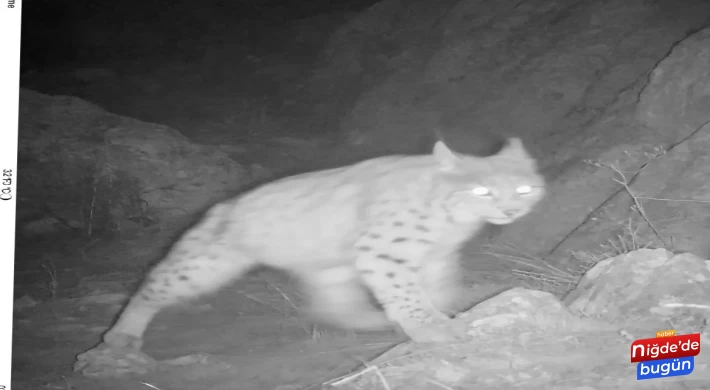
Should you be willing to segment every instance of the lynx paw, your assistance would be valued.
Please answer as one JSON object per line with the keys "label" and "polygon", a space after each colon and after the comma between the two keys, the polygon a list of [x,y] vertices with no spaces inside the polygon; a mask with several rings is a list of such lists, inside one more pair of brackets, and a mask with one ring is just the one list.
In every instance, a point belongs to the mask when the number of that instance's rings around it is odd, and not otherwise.
{"label": "lynx paw", "polygon": [[112,347],[106,343],[103,343],[98,346],[77,356],[77,360],[74,366],[74,371],[79,372],[83,375],[93,377],[114,377],[129,374],[143,374],[156,368],[157,362],[142,352]]}

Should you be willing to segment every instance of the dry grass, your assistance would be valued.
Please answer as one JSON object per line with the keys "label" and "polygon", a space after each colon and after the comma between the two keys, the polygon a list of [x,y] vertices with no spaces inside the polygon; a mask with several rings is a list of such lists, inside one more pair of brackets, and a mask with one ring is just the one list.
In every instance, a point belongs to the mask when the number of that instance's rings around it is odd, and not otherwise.
{"label": "dry grass", "polygon": [[514,268],[512,272],[523,286],[534,289],[549,292],[559,297],[563,296],[576,287],[584,274],[602,260],[625,254],[635,250],[647,248],[649,244],[641,244],[638,233],[643,225],[630,218],[624,226],[622,232],[611,238],[601,246],[599,251],[594,253],[582,251],[572,251],[568,254],[572,259],[565,268],[553,265],[561,262],[547,258],[532,255],[512,246],[488,246],[487,254],[508,262],[513,262],[521,268]]}
{"label": "dry grass", "polygon": [[344,385],[351,382],[361,376],[366,374],[370,372],[374,372],[377,377],[380,384],[386,390],[391,390],[391,387],[380,369],[375,365],[369,365],[365,364],[366,368],[363,370],[356,373],[345,376],[329,382],[324,383],[324,385],[336,387]]}
{"label": "dry grass", "polygon": [[248,299],[279,313],[288,321],[295,319],[298,324],[304,331],[309,338],[314,341],[320,340],[326,335],[326,331],[322,329],[316,324],[311,323],[303,312],[302,307],[307,300],[306,295],[299,290],[297,284],[290,278],[285,282],[278,282],[266,275],[260,275],[259,278],[263,280],[266,286],[266,291],[248,292],[241,289],[238,293]]}
{"label": "dry grass", "polygon": [[[419,348],[403,353],[396,353],[390,359],[384,354],[370,362],[361,362],[363,368],[328,381],[322,384],[326,388],[347,386],[347,388],[368,389],[382,389],[389,390],[397,388],[420,388],[411,386],[415,383],[419,386],[423,381],[442,389],[452,390],[451,387],[433,378],[433,372],[427,372],[430,368],[439,365],[461,367],[458,363],[452,363],[448,361],[455,344],[440,344],[425,348]],[[491,342],[487,340],[481,340],[478,344],[479,350],[495,351],[500,348],[495,342]],[[460,371],[454,370],[445,377],[454,382],[459,382],[468,372],[467,368]],[[459,352],[451,354],[456,361]]]}
{"label": "dry grass", "polygon": [[633,203],[632,210],[639,214],[650,228],[664,247],[668,246],[664,238],[648,216],[639,197],[631,187],[632,183],[649,163],[653,160],[665,154],[667,150],[659,149],[655,153],[648,155],[649,160],[642,164],[640,168],[628,176],[621,168],[614,164],[602,163],[601,162],[585,161],[589,164],[601,168],[605,168],[611,170],[618,177],[611,180],[623,186],[625,190],[632,199]]}
{"label": "dry grass", "polygon": [[53,262],[47,262],[41,265],[46,273],[48,278],[45,283],[44,288],[49,294],[53,301],[57,296],[58,284],[59,286],[57,271],[55,266]]}
{"label": "dry grass", "polygon": [[561,269],[553,266],[554,261],[529,255],[515,248],[509,247],[491,247],[488,254],[507,261],[511,261],[524,267],[524,269],[516,269],[512,271],[525,284],[561,296],[574,289],[583,275],[601,260],[625,254],[635,250],[647,248],[652,245],[647,238],[640,242],[640,232],[644,225],[649,227],[661,247],[670,248],[669,242],[662,234],[647,214],[643,204],[644,200],[672,202],[687,202],[708,203],[710,200],[698,199],[669,199],[649,197],[637,194],[632,185],[642,171],[648,166],[650,162],[666,154],[675,145],[669,148],[657,148],[651,153],[646,154],[647,160],[635,172],[626,172],[620,168],[618,164],[613,164],[586,160],[585,162],[596,167],[607,169],[614,173],[613,181],[621,185],[626,193],[631,197],[633,204],[630,209],[640,217],[640,221],[628,218],[621,233],[608,240],[597,253],[575,251],[568,253],[574,260],[571,267]]}
{"label": "dry grass", "polygon": [[652,161],[666,154],[669,149],[656,148],[653,153],[647,154],[648,160],[644,163],[634,172],[625,172],[617,164],[613,164],[591,161],[584,162],[597,167],[607,169],[613,172],[615,176],[612,180],[622,186],[624,190],[631,198],[633,203],[631,209],[640,217],[641,221],[636,221],[632,218],[628,219],[621,233],[608,240],[597,253],[575,251],[568,253],[573,259],[572,266],[562,269],[553,266],[554,261],[530,255],[511,247],[490,247],[489,254],[506,261],[511,261],[524,267],[523,269],[514,269],[513,274],[520,278],[523,284],[561,296],[574,289],[583,275],[601,260],[621,255],[636,250],[646,248],[652,245],[648,242],[641,244],[639,233],[644,225],[648,226],[662,247],[669,248],[669,243],[647,214],[642,201],[647,200],[673,202],[696,202],[705,203],[710,201],[706,200],[682,199],[665,199],[642,196],[636,193],[632,186],[637,177],[648,165]]}

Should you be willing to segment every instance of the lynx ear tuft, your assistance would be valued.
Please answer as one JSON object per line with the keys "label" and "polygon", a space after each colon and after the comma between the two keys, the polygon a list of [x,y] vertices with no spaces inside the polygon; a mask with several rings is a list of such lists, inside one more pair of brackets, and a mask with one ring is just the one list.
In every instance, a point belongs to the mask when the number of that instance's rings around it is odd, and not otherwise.
{"label": "lynx ear tuft", "polygon": [[455,168],[459,164],[460,158],[457,154],[453,151],[442,141],[437,141],[435,145],[434,144],[433,154],[436,160],[439,164],[442,171],[449,171]]}
{"label": "lynx ear tuft", "polygon": [[499,155],[506,155],[511,157],[522,158],[530,158],[530,157],[525,148],[521,139],[516,137],[514,138],[509,138],[504,148],[500,151]]}

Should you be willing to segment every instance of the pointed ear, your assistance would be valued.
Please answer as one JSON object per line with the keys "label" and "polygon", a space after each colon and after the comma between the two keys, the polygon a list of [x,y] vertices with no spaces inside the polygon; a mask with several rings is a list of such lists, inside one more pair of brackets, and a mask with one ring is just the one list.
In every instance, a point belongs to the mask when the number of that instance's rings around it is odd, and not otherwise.
{"label": "pointed ear", "polygon": [[433,155],[439,164],[442,171],[449,171],[455,168],[458,164],[460,160],[459,156],[456,153],[449,149],[443,141],[437,141],[434,147],[433,151]]}
{"label": "pointed ear", "polygon": [[509,138],[504,148],[500,151],[499,155],[506,155],[511,157],[522,158],[531,158],[525,149],[521,139],[516,137],[514,138]]}

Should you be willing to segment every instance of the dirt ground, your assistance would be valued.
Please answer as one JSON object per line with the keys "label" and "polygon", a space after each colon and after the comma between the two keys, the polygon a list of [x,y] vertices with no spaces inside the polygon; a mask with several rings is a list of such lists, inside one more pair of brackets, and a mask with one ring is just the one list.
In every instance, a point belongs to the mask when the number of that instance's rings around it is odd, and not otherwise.
{"label": "dirt ground", "polygon": [[[13,366],[13,389],[149,389],[170,390],[193,389],[319,389],[324,382],[336,378],[406,340],[395,333],[353,333],[312,324],[298,312],[303,299],[290,277],[264,269],[216,294],[188,306],[166,310],[152,323],[146,336],[145,352],[158,360],[182,358],[172,368],[145,375],[110,379],[95,379],[75,375],[71,369],[77,354],[95,346],[150,263],[155,262],[174,236],[174,232],[147,232],[126,237],[99,237],[88,240],[70,233],[58,233],[39,238],[17,239]],[[259,164],[270,171],[319,169],[363,158],[369,151],[346,145],[342,133],[321,130],[313,124],[333,122],[310,117],[284,101],[284,90],[297,88],[318,56],[328,34],[354,14],[338,12],[275,28],[261,35],[248,56],[237,55],[227,46],[212,46],[213,50],[199,59],[160,57],[149,60],[113,60],[109,63],[68,64],[31,71],[23,75],[23,85],[44,93],[74,95],[98,104],[112,112],[145,121],[161,123],[177,129],[197,143],[232,146],[242,150],[234,156],[241,165]],[[478,302],[509,287],[528,285],[510,275],[512,265],[489,261],[471,265],[469,302]],[[603,18],[595,22],[596,41],[604,44],[616,39],[616,31],[630,21]],[[109,69],[108,76],[81,83],[66,75],[79,66]],[[507,106],[487,107],[488,121],[504,123],[514,121]],[[661,60],[671,47],[649,43],[644,49],[646,58]],[[649,71],[649,60],[625,65],[628,75],[642,75]],[[486,52],[490,61],[507,56],[507,42],[498,42],[499,49]],[[538,139],[536,148],[557,147],[554,133],[548,139]],[[595,63],[591,62],[576,69],[581,73],[594,72]],[[559,16],[558,24],[579,16],[573,13]],[[549,118],[549,112],[542,110],[537,115],[542,124]],[[634,20],[637,25],[648,26],[659,20]],[[534,79],[537,74],[521,72],[516,77]],[[606,103],[602,101],[596,109],[603,112]],[[599,85],[609,81],[599,75]],[[480,12],[490,12],[483,5]]]}

